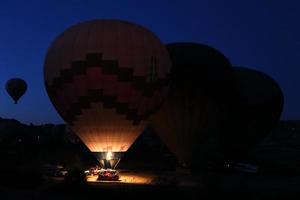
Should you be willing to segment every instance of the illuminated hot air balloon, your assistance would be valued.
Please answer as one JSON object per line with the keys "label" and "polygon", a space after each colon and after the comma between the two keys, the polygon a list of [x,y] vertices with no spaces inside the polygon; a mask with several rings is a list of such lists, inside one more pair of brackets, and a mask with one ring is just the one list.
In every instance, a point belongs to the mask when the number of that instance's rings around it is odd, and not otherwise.
{"label": "illuminated hot air balloon", "polygon": [[50,47],[45,60],[45,83],[48,94],[57,111],[93,153],[105,168],[113,168],[143,130],[149,116],[157,110],[166,95],[168,83],[167,78],[170,66],[170,61],[168,53],[165,47],[155,35],[143,27],[132,23],[116,20],[92,20],[72,26],[59,35]]}
{"label": "illuminated hot air balloon", "polygon": [[6,83],[6,87],[5,85],[6,90],[11,97],[14,101],[15,104],[17,104],[19,99],[23,96],[27,89],[27,85],[25,81],[23,79],[17,78],[11,78],[13,79],[9,79]]}
{"label": "illuminated hot air balloon", "polygon": [[246,155],[250,149],[254,147],[258,142],[269,134],[271,130],[275,127],[279,120],[283,109],[284,101],[284,97],[279,85],[271,77],[264,73],[251,69],[239,67],[234,67],[234,74],[237,81],[237,87],[239,94],[238,99],[235,100],[234,108],[232,106],[231,114],[227,119],[226,128],[220,135],[221,147],[227,159],[233,163],[233,164],[246,158]]}
{"label": "illuminated hot air balloon", "polygon": [[160,110],[153,116],[152,122],[152,126],[176,157],[179,162],[182,166],[193,167],[200,166],[201,161],[206,152],[204,150],[208,147],[207,143],[210,138],[217,137],[218,132],[222,129],[230,103],[234,96],[234,81],[230,62],[224,55],[215,49],[205,45],[193,43],[174,43],[166,46],[170,54],[172,65],[171,69],[170,86],[168,96]]}

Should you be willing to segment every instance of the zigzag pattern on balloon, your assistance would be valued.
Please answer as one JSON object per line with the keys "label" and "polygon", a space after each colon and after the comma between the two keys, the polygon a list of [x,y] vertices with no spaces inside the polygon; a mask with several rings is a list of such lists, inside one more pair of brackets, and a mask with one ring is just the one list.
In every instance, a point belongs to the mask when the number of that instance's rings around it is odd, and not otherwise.
{"label": "zigzag pattern on balloon", "polygon": [[86,55],[86,60],[74,61],[71,68],[62,70],[59,77],[55,78],[52,85],[46,84],[46,88],[52,99],[53,102],[65,102],[61,104],[56,104],[60,113],[67,122],[71,124],[76,119],[76,115],[81,114],[81,110],[89,108],[91,103],[96,102],[103,102],[105,108],[115,108],[117,114],[125,114],[127,120],[132,120],[135,125],[139,124],[140,121],[146,119],[160,107],[163,97],[167,93],[168,78],[162,79],[158,77],[156,81],[150,82],[147,80],[148,76],[134,76],[133,69],[127,68],[119,68],[117,60],[103,60],[101,53],[90,53]]}

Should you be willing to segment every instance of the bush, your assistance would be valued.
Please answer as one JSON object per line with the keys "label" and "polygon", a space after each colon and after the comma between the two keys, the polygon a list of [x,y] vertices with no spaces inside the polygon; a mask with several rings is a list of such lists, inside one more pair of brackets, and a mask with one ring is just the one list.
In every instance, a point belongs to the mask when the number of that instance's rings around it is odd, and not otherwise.
{"label": "bush", "polygon": [[85,175],[83,170],[79,168],[72,168],[74,169],[70,169],[64,179],[64,183],[67,185],[76,186],[82,186],[86,185],[87,181],[86,179],[86,175]]}
{"label": "bush", "polygon": [[5,169],[1,169],[0,174],[0,184],[6,186],[6,187],[27,188],[35,188],[40,186],[44,181],[41,170],[40,170],[39,166],[31,165],[25,165],[27,166],[21,165],[23,166],[12,167]]}

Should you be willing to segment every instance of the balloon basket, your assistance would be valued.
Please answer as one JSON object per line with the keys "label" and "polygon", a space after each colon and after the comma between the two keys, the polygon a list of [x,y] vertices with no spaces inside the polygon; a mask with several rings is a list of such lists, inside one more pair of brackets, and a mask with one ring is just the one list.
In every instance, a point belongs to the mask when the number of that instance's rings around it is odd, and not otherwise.
{"label": "balloon basket", "polygon": [[119,181],[119,172],[118,170],[110,169],[101,169],[98,175],[98,176],[97,180],[102,181]]}

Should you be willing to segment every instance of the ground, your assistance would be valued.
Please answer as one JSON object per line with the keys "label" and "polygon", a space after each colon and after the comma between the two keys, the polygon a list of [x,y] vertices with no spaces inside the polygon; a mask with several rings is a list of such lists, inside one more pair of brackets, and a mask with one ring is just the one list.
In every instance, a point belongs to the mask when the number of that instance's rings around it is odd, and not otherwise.
{"label": "ground", "polygon": [[98,176],[87,176],[87,181],[93,183],[122,183],[141,184],[152,184],[153,180],[158,176],[153,173],[154,172],[136,172],[124,171],[120,171],[119,177],[120,175],[119,181],[101,181],[97,180]]}
{"label": "ground", "polygon": [[[62,178],[47,179],[45,183],[34,189],[21,189],[0,187],[1,200],[10,199],[57,199],[93,199],[96,197],[108,197],[111,199],[118,199],[122,197],[126,199],[136,197],[140,195],[145,199],[161,198],[164,194],[173,199],[197,199],[201,197],[210,199],[219,197],[250,200],[269,199],[299,199],[300,195],[299,187],[300,185],[300,174],[250,174],[232,173],[228,174],[211,172],[195,174],[177,174],[173,172],[166,173],[162,178],[157,172],[138,172],[122,171],[120,177],[120,181],[111,182],[95,181],[96,177],[89,176],[87,185],[65,185]],[[175,176],[176,181],[171,182]]]}

